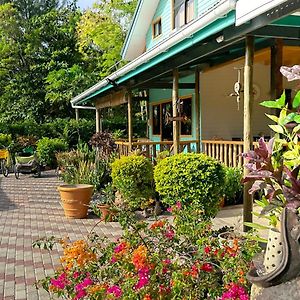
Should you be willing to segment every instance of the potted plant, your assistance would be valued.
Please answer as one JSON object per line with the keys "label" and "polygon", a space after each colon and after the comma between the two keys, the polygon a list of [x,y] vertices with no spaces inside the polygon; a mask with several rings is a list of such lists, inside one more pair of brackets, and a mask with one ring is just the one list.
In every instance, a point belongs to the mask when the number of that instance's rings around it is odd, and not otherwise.
{"label": "potted plant", "polygon": [[112,184],[113,183],[108,183],[100,192],[96,194],[93,202],[91,206],[93,211],[96,215],[100,216],[102,222],[103,221],[112,221],[114,213],[113,214],[111,206],[114,204],[115,200],[115,190]]}
{"label": "potted plant", "polygon": [[73,150],[70,154],[72,162],[67,160],[68,155],[61,155],[57,158],[63,158],[59,163],[63,170],[59,176],[66,184],[60,185],[58,188],[61,197],[62,205],[64,209],[66,217],[71,218],[85,218],[87,215],[89,206],[93,192],[99,190],[103,180],[106,169],[106,165],[105,162],[99,159],[95,160],[95,151],[83,148],[80,148],[75,154]]}
{"label": "potted plant", "polygon": [[[257,148],[242,155],[248,160],[246,166],[250,172],[244,179],[244,182],[251,182],[253,183],[250,193],[260,193],[261,197],[255,202],[263,208],[258,216],[268,218],[270,226],[267,248],[263,262],[249,272],[249,277],[252,282],[265,287],[278,284],[295,278],[299,272],[300,264],[300,245],[298,241],[300,234],[300,224],[299,220],[300,202],[300,181],[299,177],[300,163],[300,147],[299,143],[300,117],[299,109],[300,105],[300,91],[298,91],[292,103],[293,109],[290,110],[286,101],[285,93],[277,100],[261,102],[261,105],[270,108],[280,109],[279,116],[271,115],[266,115],[277,124],[268,126],[275,132],[274,137],[267,144],[262,137]],[[294,121],[297,125],[292,129],[287,125]]]}
{"label": "potted plant", "polygon": [[240,203],[242,196],[243,187],[242,182],[243,173],[242,168],[234,167],[228,167],[224,166],[225,172],[225,178],[224,195],[224,199],[225,205],[234,205]]}

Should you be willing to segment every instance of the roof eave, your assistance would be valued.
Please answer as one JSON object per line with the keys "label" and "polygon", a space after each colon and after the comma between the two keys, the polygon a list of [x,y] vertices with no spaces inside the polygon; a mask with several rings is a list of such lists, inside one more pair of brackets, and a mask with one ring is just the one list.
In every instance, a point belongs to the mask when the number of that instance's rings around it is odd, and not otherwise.
{"label": "roof eave", "polygon": [[121,51],[122,60],[123,59],[125,59],[126,52],[128,48],[130,39],[132,35],[133,31],[137,21],[138,16],[142,6],[143,0],[139,0],[131,23],[122,48]]}

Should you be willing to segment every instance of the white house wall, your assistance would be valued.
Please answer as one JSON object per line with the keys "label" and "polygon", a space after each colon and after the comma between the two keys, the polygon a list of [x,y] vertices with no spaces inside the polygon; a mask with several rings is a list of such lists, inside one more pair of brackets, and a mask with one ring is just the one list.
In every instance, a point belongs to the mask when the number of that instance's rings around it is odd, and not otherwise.
{"label": "white house wall", "polygon": [[[202,139],[217,139],[230,140],[233,138],[243,138],[243,99],[241,99],[239,111],[237,106],[236,97],[229,97],[229,93],[233,93],[233,85],[237,80],[237,71],[233,68],[243,66],[244,61],[239,61],[202,73],[200,77],[200,83],[202,107]],[[264,114],[266,110],[258,103],[262,101],[270,99],[270,66],[256,63],[254,67],[254,83],[258,88],[260,95],[255,101],[253,113],[253,136],[258,136],[263,134],[267,136],[271,134],[268,127],[269,121]]]}

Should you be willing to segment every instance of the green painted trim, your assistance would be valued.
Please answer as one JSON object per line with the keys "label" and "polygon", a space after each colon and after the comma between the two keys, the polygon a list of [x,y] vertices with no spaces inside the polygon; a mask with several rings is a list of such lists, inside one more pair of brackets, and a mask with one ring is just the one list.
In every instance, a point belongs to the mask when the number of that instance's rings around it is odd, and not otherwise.
{"label": "green painted trim", "polygon": [[[233,11],[228,14],[226,18],[222,18],[217,20],[204,28],[195,33],[193,36],[186,38],[172,47],[167,51],[156,56],[146,63],[129,72],[122,77],[115,81],[120,84],[129,79],[141,73],[146,71],[150,68],[179,53],[191,47],[195,44],[212,35],[235,23],[235,11]],[[112,88],[114,88],[109,84],[78,102],[78,104],[84,104],[88,103],[90,99]]]}
{"label": "green painted trim", "polygon": [[300,16],[295,16],[291,15],[275,21],[270,24],[273,25],[271,24],[275,25],[293,27],[300,27]]}

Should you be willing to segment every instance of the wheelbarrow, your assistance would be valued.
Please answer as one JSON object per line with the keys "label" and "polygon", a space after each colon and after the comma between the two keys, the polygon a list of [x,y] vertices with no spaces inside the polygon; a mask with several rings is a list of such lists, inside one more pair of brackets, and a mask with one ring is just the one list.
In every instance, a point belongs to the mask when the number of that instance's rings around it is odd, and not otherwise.
{"label": "wheelbarrow", "polygon": [[19,179],[20,173],[25,174],[33,174],[38,177],[42,176],[41,175],[41,166],[39,163],[35,153],[31,155],[29,154],[23,153],[19,153],[19,154],[15,156],[15,160],[14,171],[16,179]]}

